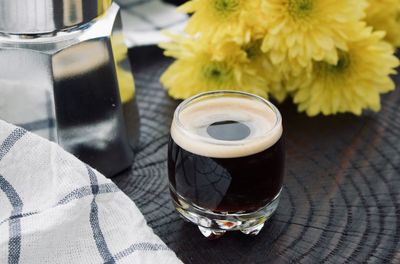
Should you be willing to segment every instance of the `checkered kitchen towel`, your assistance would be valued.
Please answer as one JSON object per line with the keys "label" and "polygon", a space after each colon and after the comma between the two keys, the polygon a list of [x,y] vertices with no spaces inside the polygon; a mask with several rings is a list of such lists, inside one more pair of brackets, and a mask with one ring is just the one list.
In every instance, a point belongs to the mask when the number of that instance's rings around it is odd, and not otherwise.
{"label": "checkered kitchen towel", "polygon": [[57,145],[22,129],[0,121],[0,263],[14,264],[19,263],[158,263],[181,263],[174,254],[153,232],[146,224],[145,220],[135,204],[109,180],[68,153],[64,151]]}
{"label": "checkered kitchen towel", "polygon": [[121,6],[122,17],[126,42],[129,47],[148,45],[153,45],[167,40],[161,32],[163,30],[167,30],[174,33],[182,32],[188,15],[176,12],[176,7],[170,4],[162,2],[161,0],[115,0]]}

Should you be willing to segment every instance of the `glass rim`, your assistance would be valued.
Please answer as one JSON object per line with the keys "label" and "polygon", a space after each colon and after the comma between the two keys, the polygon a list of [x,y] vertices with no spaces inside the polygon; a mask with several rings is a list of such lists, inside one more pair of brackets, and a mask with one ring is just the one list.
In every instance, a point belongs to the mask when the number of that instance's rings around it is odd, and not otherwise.
{"label": "glass rim", "polygon": [[[191,138],[216,145],[228,145],[233,146],[242,144],[248,142],[252,142],[255,140],[266,137],[274,131],[282,126],[282,117],[280,112],[275,105],[266,99],[260,96],[246,92],[234,90],[217,90],[213,91],[203,92],[188,98],[181,102],[176,109],[174,113],[172,126],[175,122],[177,128],[187,136]],[[180,113],[191,103],[196,100],[203,97],[215,95],[225,95],[223,94],[234,95],[238,95],[257,100],[261,102],[267,106],[272,111],[275,116],[275,121],[272,127],[267,131],[261,135],[257,137],[253,138],[234,141],[228,141],[215,139],[201,136],[193,132],[185,127],[182,123],[180,119]]]}

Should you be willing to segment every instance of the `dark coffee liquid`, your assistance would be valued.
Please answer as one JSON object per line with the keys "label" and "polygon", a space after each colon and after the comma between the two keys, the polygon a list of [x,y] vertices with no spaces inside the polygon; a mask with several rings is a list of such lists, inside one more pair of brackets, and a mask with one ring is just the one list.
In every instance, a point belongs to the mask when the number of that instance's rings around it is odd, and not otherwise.
{"label": "dark coffee liquid", "polygon": [[[176,201],[178,195],[188,202],[203,208],[217,212],[250,212],[261,208],[268,204],[273,198],[277,196],[281,188],[282,184],[284,168],[284,153],[283,138],[279,139],[274,145],[263,151],[252,155],[236,158],[212,158],[194,154],[182,148],[170,137],[169,145],[168,162],[169,178],[172,195]],[[228,122],[225,124],[212,124],[207,130],[210,136],[219,139],[226,125],[233,125],[238,126],[238,121],[234,124]],[[233,140],[244,137],[246,129],[242,127],[241,132],[229,137]],[[208,130],[212,127],[217,131],[211,132]]]}
{"label": "dark coffee liquid", "polygon": [[207,131],[207,132],[212,138],[220,140],[231,141],[243,140],[249,136],[251,132],[250,128],[246,125],[237,121],[233,121],[229,120],[230,121],[224,121],[216,122],[208,126]]}

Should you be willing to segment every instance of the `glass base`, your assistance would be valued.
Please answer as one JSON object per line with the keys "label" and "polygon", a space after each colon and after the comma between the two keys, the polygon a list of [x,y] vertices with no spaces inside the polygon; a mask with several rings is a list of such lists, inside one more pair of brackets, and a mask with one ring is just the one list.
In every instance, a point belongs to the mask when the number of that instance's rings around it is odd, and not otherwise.
{"label": "glass base", "polygon": [[[182,197],[175,193],[173,195],[175,199],[173,199],[175,207],[181,216],[186,220],[197,225],[201,233],[206,237],[210,239],[215,239],[220,237],[228,231],[239,231],[245,234],[254,236],[259,234],[263,227],[265,222],[271,217],[278,207],[281,191],[280,191],[276,197],[268,204],[255,212],[235,213],[218,213],[195,206],[188,203]],[[170,191],[173,191],[172,187]]]}

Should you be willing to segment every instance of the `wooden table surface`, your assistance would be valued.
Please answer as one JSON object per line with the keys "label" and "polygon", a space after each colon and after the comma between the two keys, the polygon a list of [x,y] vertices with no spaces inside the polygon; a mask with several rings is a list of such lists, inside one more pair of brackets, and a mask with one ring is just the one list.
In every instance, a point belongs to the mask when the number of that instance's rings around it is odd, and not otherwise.
{"label": "wooden table surface", "polygon": [[[166,163],[168,134],[173,112],[179,102],[169,98],[158,82],[159,76],[171,61],[163,57],[157,48],[150,47],[131,50],[130,54],[136,80],[138,102],[141,114],[141,137],[132,169],[114,178],[117,184],[139,207],[154,230],[184,263],[370,263],[400,263],[400,110],[400,89],[383,97],[383,104],[381,113],[365,113],[361,118],[350,115],[310,118],[298,113],[291,103],[278,106],[283,116],[287,142],[287,151],[285,185],[280,205],[276,213],[257,237],[247,237],[239,233],[231,233],[218,240],[208,241],[200,234],[195,226],[183,221],[174,210],[169,194]],[[400,85],[400,77],[395,80]]]}

